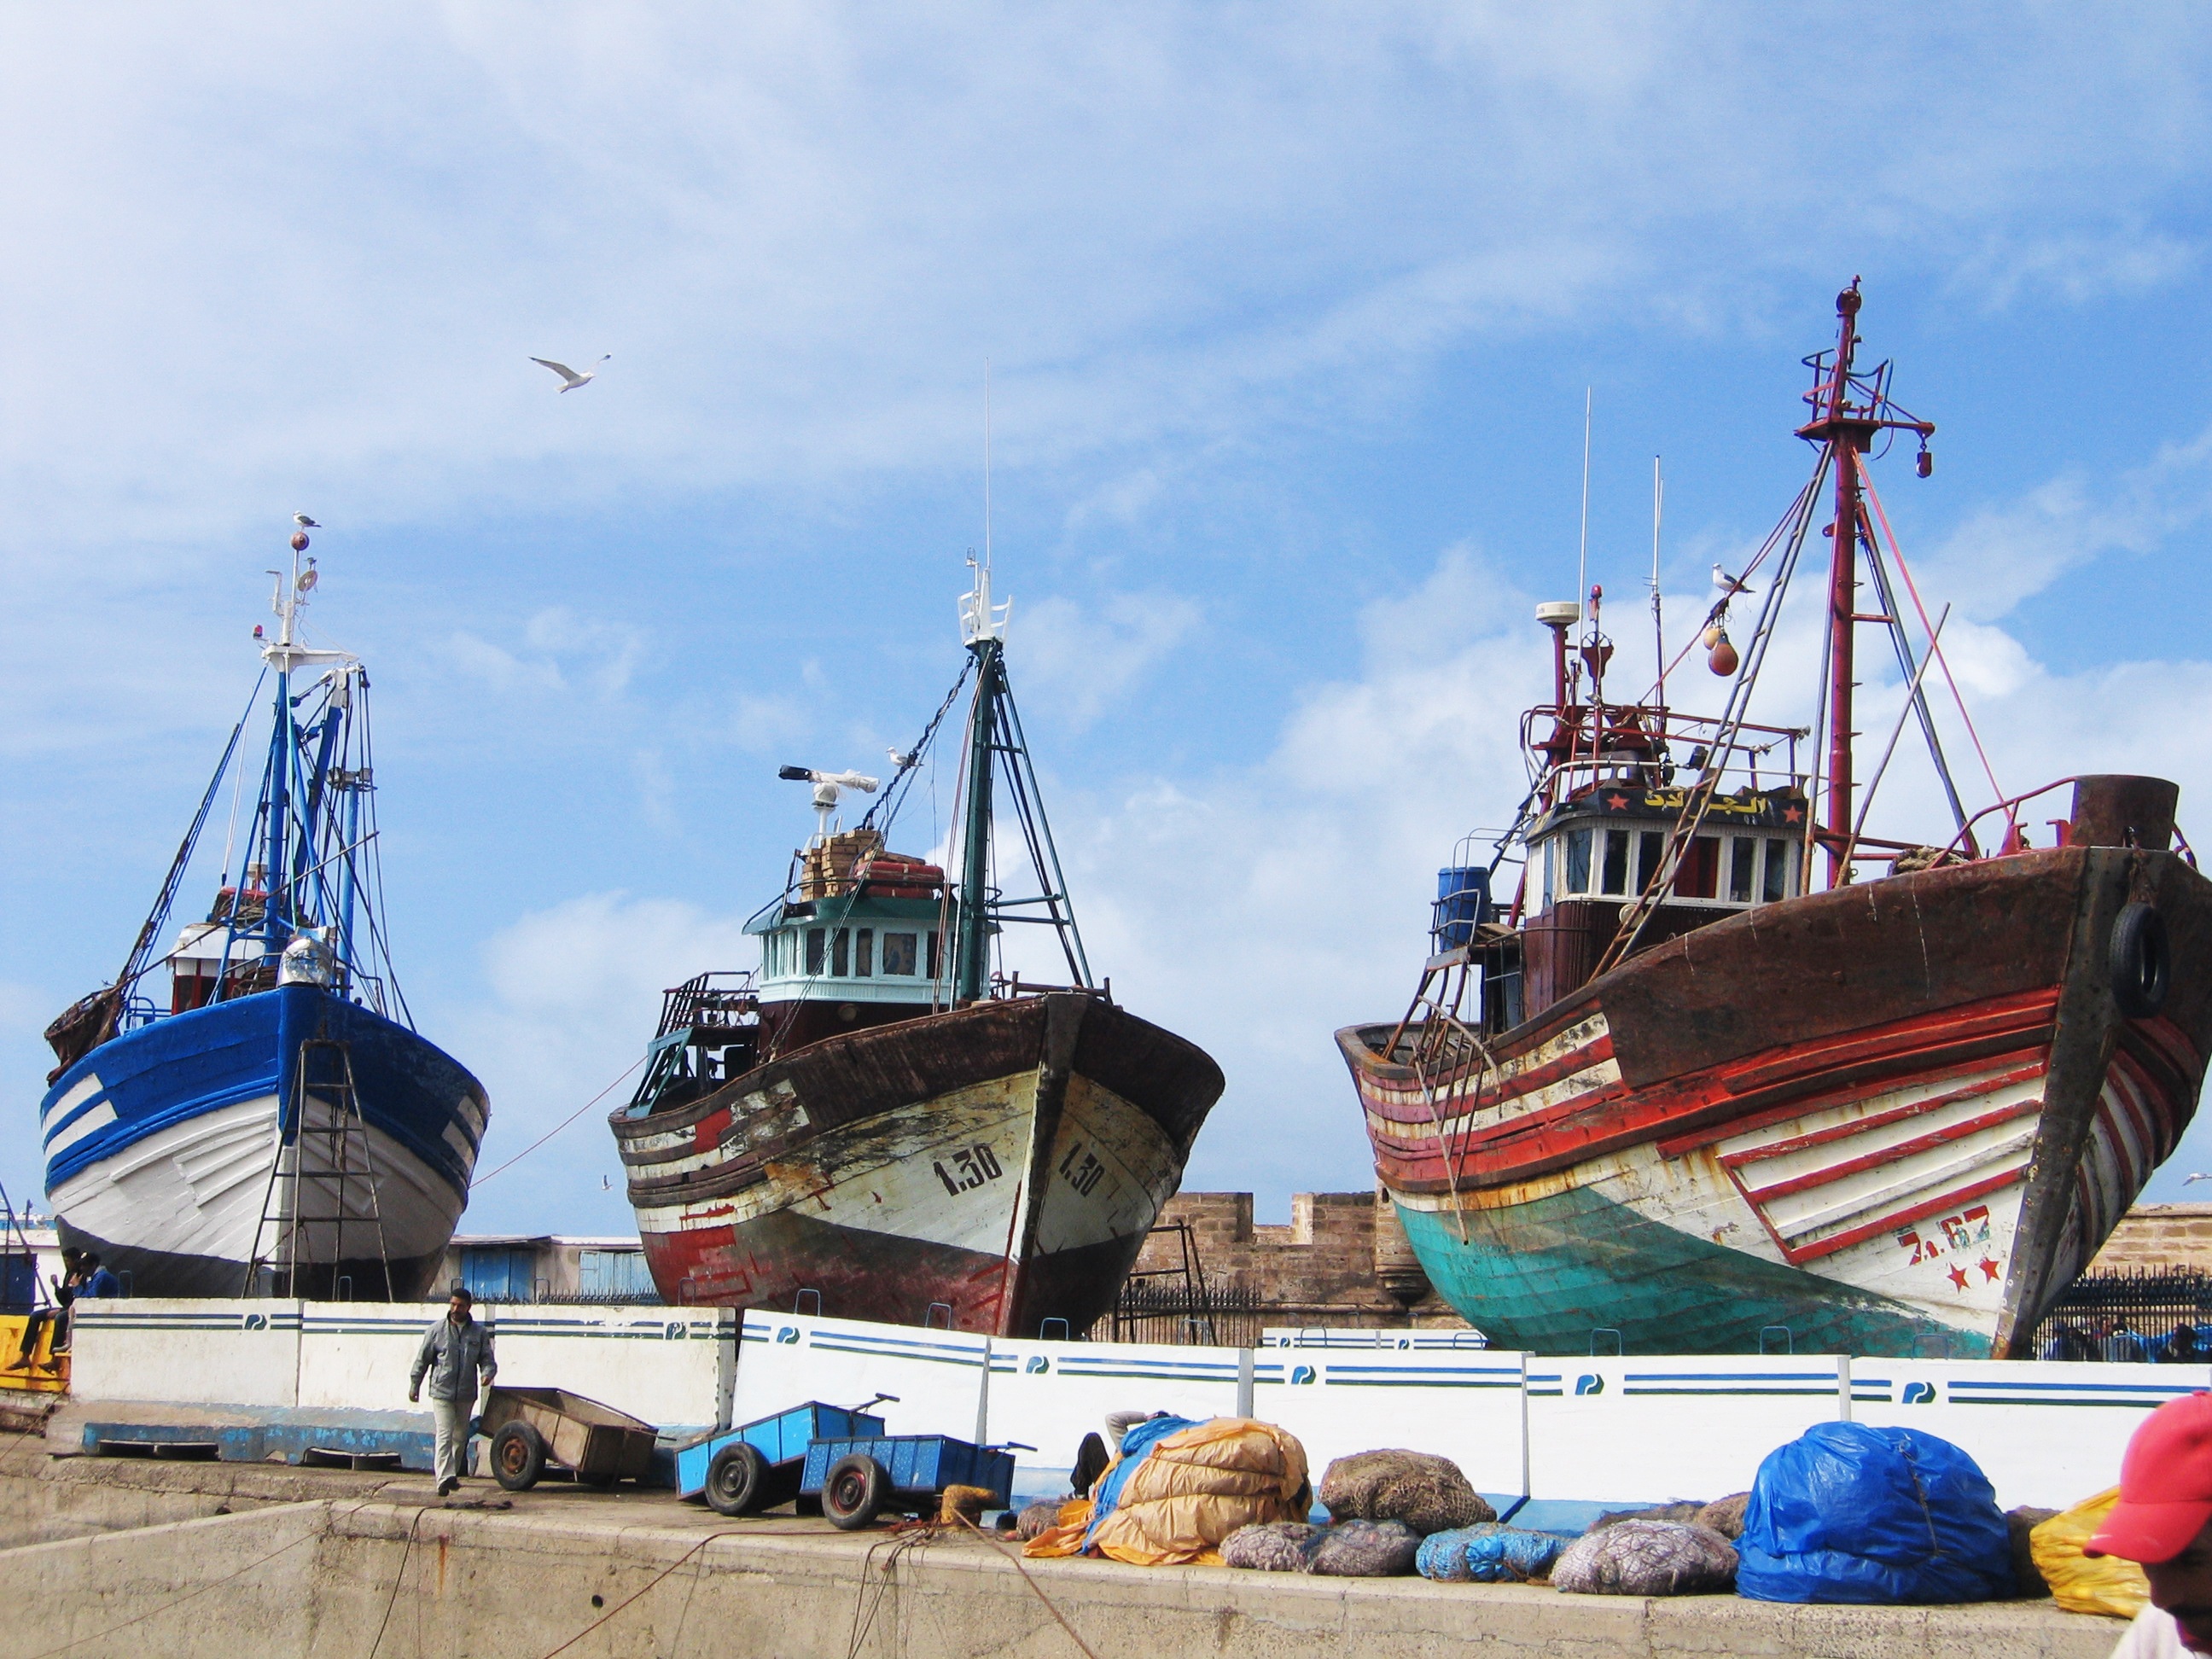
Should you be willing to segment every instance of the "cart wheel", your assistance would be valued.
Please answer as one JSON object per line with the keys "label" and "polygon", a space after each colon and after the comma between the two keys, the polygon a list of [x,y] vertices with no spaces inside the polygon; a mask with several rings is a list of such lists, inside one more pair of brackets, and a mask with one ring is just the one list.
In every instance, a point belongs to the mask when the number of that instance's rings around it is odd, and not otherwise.
{"label": "cart wheel", "polygon": [[838,1461],[830,1470],[821,1494],[823,1512],[835,1526],[848,1531],[865,1528],[873,1521],[890,1495],[889,1477],[880,1464],[865,1454],[852,1454]]}
{"label": "cart wheel", "polygon": [[745,1516],[760,1507],[768,1474],[766,1461],[752,1444],[739,1440],[720,1449],[710,1462],[705,1485],[705,1495],[710,1508],[726,1516]]}
{"label": "cart wheel", "polygon": [[490,1449],[490,1462],[495,1478],[501,1487],[509,1491],[525,1491],[535,1486],[543,1472],[548,1449],[541,1435],[527,1423],[518,1419],[503,1425],[494,1437]]}

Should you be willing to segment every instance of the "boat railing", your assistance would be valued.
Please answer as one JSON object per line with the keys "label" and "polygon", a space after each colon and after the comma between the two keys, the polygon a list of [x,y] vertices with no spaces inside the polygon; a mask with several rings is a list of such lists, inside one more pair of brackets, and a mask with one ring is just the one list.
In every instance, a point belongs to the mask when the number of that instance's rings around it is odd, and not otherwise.
{"label": "boat railing", "polygon": [[657,1035],[663,1037],[675,1031],[696,1026],[737,1028],[757,1011],[757,979],[753,970],[708,970],[664,992],[664,1012]]}
{"label": "boat railing", "polygon": [[1056,994],[1089,995],[1111,1004],[1110,976],[1098,986],[1048,983],[1024,981],[1018,970],[1012,976],[994,972],[992,977],[989,994],[993,1000],[1007,1000]]}

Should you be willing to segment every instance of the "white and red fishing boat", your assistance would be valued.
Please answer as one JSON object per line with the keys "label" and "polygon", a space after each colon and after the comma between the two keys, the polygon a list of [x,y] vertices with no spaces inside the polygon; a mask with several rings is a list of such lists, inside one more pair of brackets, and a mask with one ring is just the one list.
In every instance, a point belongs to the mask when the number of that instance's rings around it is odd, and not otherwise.
{"label": "white and red fishing boat", "polygon": [[[1747,1352],[1778,1345],[1875,1354],[2025,1355],[2036,1322],[2088,1261],[2193,1116],[2212,1039],[2212,890],[2175,830],[2176,786],[2136,775],[2073,776],[1968,814],[1946,763],[1928,696],[1942,625],[1922,610],[1866,467],[1875,443],[1917,437],[1923,477],[1933,428],[1892,401],[1890,365],[1858,369],[1857,283],[1838,297],[1838,344],[1809,359],[1814,473],[1748,570],[1723,580],[1698,641],[1729,687],[1720,714],[1695,717],[1668,705],[1665,674],[1632,702],[1606,694],[1613,646],[1577,601],[1539,608],[1553,636],[1554,696],[1523,720],[1532,786],[1516,823],[1485,866],[1463,858],[1442,874],[1433,951],[1405,1017],[1339,1031],[1384,1187],[1436,1288],[1498,1341],[1545,1351]],[[1814,727],[1760,726],[1747,719],[1790,582],[1828,501],[1825,693]],[[1905,725],[1922,729],[1951,819],[1925,843],[1869,836],[1866,811]],[[1854,774],[1854,641],[1861,629],[1887,634],[1907,691],[1889,745],[1863,787]],[[1727,636],[1729,609],[1759,606],[1742,652]],[[1513,890],[1494,878],[1517,859]]]}
{"label": "white and red fishing boat", "polygon": [[[748,923],[763,952],[757,972],[702,975],[667,993],[645,1077],[631,1103],[611,1117],[648,1265],[668,1302],[789,1308],[868,1320],[1034,1336],[1047,1328],[1079,1334],[1109,1309],[1161,1207],[1176,1189],[1193,1141],[1224,1084],[1218,1066],[1194,1045],[1121,1009],[1091,975],[1005,673],[1006,606],[993,606],[986,567],[961,608],[968,657],[951,694],[861,824],[840,832],[831,818],[843,790],[876,791],[875,778],[785,767],[783,777],[812,783],[819,825],[780,894]],[[886,847],[896,811],[945,715],[972,676],[952,862],[961,875]],[[1068,983],[1038,987],[993,969],[995,945],[1006,927],[1039,923],[1056,935]],[[1039,892],[1012,899],[997,884],[1012,848],[994,854],[994,802],[1002,791]]]}

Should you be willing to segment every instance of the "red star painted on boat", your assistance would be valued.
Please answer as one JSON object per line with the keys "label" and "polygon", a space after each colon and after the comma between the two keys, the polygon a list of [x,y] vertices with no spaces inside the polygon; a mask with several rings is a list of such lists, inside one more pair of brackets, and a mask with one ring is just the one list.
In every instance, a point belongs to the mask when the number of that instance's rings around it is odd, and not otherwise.
{"label": "red star painted on boat", "polygon": [[1795,823],[1800,821],[1802,815],[1800,809],[1793,805],[1784,809],[1783,817],[1786,823]]}
{"label": "red star painted on boat", "polygon": [[1978,1264],[1985,1276],[1985,1280],[1994,1282],[2001,1277],[2001,1267],[1996,1261],[1984,1257]]}
{"label": "red star painted on boat", "polygon": [[1625,796],[1616,793],[1606,797],[1606,805],[1609,810],[1617,811],[1625,810],[1629,802]]}
{"label": "red star painted on boat", "polygon": [[1967,1276],[1963,1268],[1955,1266],[1948,1270],[1948,1275],[1956,1287],[1962,1291],[1967,1288],[1968,1282]]}

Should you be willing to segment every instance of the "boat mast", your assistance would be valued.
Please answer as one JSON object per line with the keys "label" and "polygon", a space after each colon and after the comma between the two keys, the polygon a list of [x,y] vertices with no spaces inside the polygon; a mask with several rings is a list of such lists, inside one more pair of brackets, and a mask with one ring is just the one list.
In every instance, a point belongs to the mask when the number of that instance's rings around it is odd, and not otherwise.
{"label": "boat mast", "polygon": [[1862,620],[1899,626],[1896,617],[1860,616],[1856,610],[1859,545],[1865,523],[1862,461],[1877,432],[1891,428],[1913,431],[1925,443],[1935,429],[1932,422],[1896,418],[1886,397],[1886,369],[1878,368],[1869,378],[1853,376],[1853,362],[1859,340],[1854,323],[1863,303],[1856,276],[1837,297],[1838,343],[1824,379],[1808,397],[1815,414],[1797,434],[1825,447],[1833,467],[1835,503],[1828,600],[1830,646],[1827,690],[1827,778],[1822,840],[1828,855],[1828,884],[1832,889],[1850,879],[1844,856],[1854,838],[1852,752],[1852,696],[1854,687],[1854,624]]}
{"label": "boat mast", "polygon": [[1004,690],[1003,644],[1008,605],[994,608],[990,597],[988,565],[970,561],[976,585],[960,604],[963,636],[975,661],[976,684],[971,705],[963,818],[963,871],[953,953],[953,1006],[980,1000],[988,989],[991,927],[988,890],[994,775],[999,744],[995,714]]}

